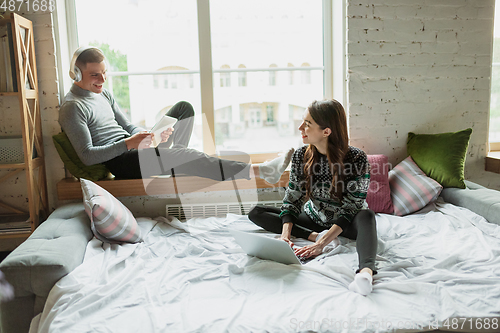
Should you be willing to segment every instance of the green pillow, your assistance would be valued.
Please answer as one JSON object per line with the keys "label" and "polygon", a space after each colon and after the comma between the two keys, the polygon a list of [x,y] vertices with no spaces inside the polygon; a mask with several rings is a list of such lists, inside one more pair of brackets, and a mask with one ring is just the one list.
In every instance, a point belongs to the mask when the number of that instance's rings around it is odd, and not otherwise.
{"label": "green pillow", "polygon": [[104,164],[98,164],[87,166],[81,161],[67,136],[65,132],[62,132],[53,136],[53,141],[57,151],[67,170],[75,177],[88,179],[93,181],[97,181],[108,177],[109,173],[110,173]]}
{"label": "green pillow", "polygon": [[424,171],[426,175],[432,178],[438,182],[444,187],[449,187],[466,188],[464,180],[464,168],[467,150],[472,128],[469,128],[461,131],[437,134],[422,134],[408,133],[407,147],[407,151],[417,165]]}

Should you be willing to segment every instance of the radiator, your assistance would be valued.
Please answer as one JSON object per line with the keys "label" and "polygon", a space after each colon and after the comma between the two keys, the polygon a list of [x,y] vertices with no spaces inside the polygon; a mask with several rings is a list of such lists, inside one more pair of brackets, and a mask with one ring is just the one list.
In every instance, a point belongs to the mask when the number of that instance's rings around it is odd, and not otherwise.
{"label": "radiator", "polygon": [[[215,203],[193,204],[170,204],[166,205],[166,215],[173,216],[180,220],[187,220],[193,218],[220,217],[226,216],[229,213],[241,215],[246,215],[256,204],[255,202],[242,202],[241,205],[238,203],[233,202],[229,203]],[[258,204],[275,207],[281,207],[283,201],[267,201],[263,202],[259,202]]]}

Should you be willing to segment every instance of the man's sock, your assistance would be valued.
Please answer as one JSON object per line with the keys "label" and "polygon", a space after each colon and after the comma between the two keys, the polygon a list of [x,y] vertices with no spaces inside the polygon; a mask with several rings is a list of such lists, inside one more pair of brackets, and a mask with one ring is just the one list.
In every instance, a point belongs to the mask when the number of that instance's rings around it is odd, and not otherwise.
{"label": "man's sock", "polygon": [[294,148],[290,148],[287,152],[280,156],[270,161],[259,164],[259,171],[260,177],[269,183],[273,184],[277,183],[290,162],[292,155],[294,151]]}
{"label": "man's sock", "polygon": [[362,272],[356,274],[354,281],[352,281],[349,285],[349,290],[360,294],[364,296],[365,296],[371,293],[372,289],[372,285],[373,279],[371,275],[367,272]]}

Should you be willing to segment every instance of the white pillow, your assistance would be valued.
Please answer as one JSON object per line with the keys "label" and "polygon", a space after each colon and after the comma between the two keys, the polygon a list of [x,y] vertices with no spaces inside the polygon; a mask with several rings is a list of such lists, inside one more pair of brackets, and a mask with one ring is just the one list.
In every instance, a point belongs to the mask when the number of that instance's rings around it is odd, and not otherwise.
{"label": "white pillow", "polygon": [[393,168],[389,173],[389,182],[391,189],[391,197],[393,202],[395,215],[402,216],[412,213],[419,210],[424,207],[429,203],[437,199],[443,188],[441,184],[426,175],[417,165],[409,155],[407,158]]}
{"label": "white pillow", "polygon": [[83,195],[83,201],[85,210],[91,221],[91,229],[96,238],[104,242],[113,243],[121,243],[123,242],[134,243],[142,241],[141,231],[134,217],[127,207],[126,207],[106,190],[94,183],[88,180],[80,178]]}

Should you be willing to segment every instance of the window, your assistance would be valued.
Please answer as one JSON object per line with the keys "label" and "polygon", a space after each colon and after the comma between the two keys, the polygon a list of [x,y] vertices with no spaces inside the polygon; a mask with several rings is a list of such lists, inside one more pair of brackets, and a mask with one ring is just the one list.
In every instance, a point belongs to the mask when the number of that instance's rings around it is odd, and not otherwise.
{"label": "window", "polygon": [[[269,72],[269,86],[276,86],[276,81],[277,71],[272,70],[270,71]],[[273,68],[277,68],[277,66],[276,64],[272,64],[268,67]]]}
{"label": "window", "polygon": [[[128,0],[65,0],[75,4],[76,22],[68,27],[76,27],[77,40],[69,45],[95,45],[104,50],[110,64],[107,85],[115,97],[120,96],[119,104],[126,112],[132,122],[147,128],[154,125],[156,115],[180,100],[187,100],[194,106],[196,113],[195,127],[189,146],[213,154],[212,147],[218,150],[239,150],[248,153],[263,153],[280,151],[301,142],[297,128],[305,108],[313,100],[333,97],[333,49],[341,53],[344,47],[332,47],[334,25],[343,20],[343,7],[338,10],[337,1],[329,0],[256,0],[250,1],[212,0]],[[103,19],[96,25],[95,12],[97,7]],[[214,133],[213,137],[203,132],[204,124]],[[338,75],[342,83],[345,75]],[[206,123],[207,119],[213,119],[213,123]],[[338,35],[343,39],[343,30]],[[342,96],[335,97],[342,101]]]}
{"label": "window", "polygon": [[220,109],[215,110],[215,118],[218,120],[215,124],[215,139],[216,145],[221,146],[219,145],[224,145],[224,141],[230,136],[235,135],[233,134],[234,128],[231,126],[232,122],[232,106],[228,106]]}
{"label": "window", "polygon": [[[223,72],[221,73],[220,74],[220,87],[230,87],[231,85],[231,81],[230,72]],[[221,68],[222,70],[231,68],[227,65],[224,65]]]}
{"label": "window", "polygon": [[[311,71],[309,70],[302,70],[301,73],[301,84],[308,85],[306,84],[311,84]],[[309,67],[311,66],[307,63],[304,63],[300,66],[303,67]]]}
{"label": "window", "polygon": [[[154,125],[156,113],[181,100],[187,100],[195,107],[197,119],[190,146],[203,151],[203,140],[201,132],[201,94],[196,1],[192,0],[179,1],[141,0],[128,1],[118,0],[68,0],[74,1],[76,13],[76,34],[78,38],[76,45],[93,45],[99,47],[105,54],[110,66],[106,88],[112,90],[114,97],[127,95],[128,106],[122,101],[117,99],[121,109],[130,109],[128,115],[132,123],[148,128]],[[180,88],[177,79],[188,74],[192,76],[193,84]],[[114,83],[118,80],[128,80],[128,87],[119,87]],[[99,16],[103,18],[96,25],[96,8],[99,8]]]}
{"label": "window", "polygon": [[[243,71],[242,71],[238,73],[238,86],[242,87],[246,87],[247,85],[247,73]],[[247,68],[243,65],[241,64],[237,67],[240,69]]]}
{"label": "window", "polygon": [[491,83],[490,113],[489,130],[489,134],[490,150],[500,151],[500,1],[497,0],[495,4],[494,38],[493,43],[492,68]]}
{"label": "window", "polygon": [[274,124],[275,120],[274,109],[274,105],[267,105],[266,108],[267,121],[266,122],[268,125],[273,124]]}
{"label": "window", "polygon": [[[293,85],[294,83],[294,71],[292,70],[288,72],[289,81],[289,85]],[[290,63],[289,64],[288,62],[287,67],[291,68],[295,66],[294,65]]]}

